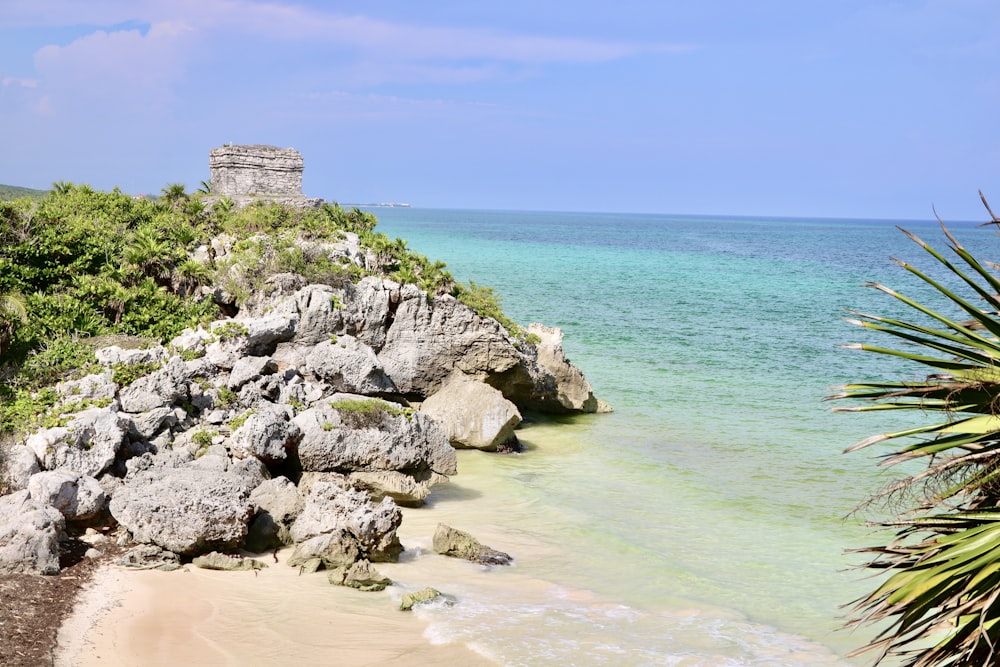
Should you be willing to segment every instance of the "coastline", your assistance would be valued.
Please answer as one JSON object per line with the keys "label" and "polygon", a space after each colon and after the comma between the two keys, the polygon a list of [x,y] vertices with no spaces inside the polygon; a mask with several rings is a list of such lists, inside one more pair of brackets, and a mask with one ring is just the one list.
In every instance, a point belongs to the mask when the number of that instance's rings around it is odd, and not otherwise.
{"label": "coastline", "polygon": [[102,567],[79,597],[73,611],[60,628],[54,658],[56,667],[111,667],[173,665],[313,664],[334,656],[338,665],[495,665],[490,661],[460,644],[433,645],[424,635],[425,624],[416,615],[398,611],[398,602],[388,598],[392,595],[364,593],[328,584],[323,572],[303,576],[283,562],[292,551],[279,552],[280,561],[255,575],[251,572],[218,572],[187,566],[185,571],[126,571],[108,564]]}

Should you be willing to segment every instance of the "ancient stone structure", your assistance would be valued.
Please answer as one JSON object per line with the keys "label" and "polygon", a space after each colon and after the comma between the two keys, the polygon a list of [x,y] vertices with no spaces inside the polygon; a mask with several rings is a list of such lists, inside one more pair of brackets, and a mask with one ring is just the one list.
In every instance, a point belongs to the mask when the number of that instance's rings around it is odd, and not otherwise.
{"label": "ancient stone structure", "polygon": [[274,195],[285,197],[303,197],[302,188],[303,158],[295,149],[260,145],[227,145],[211,150],[209,155],[212,193],[219,196]]}

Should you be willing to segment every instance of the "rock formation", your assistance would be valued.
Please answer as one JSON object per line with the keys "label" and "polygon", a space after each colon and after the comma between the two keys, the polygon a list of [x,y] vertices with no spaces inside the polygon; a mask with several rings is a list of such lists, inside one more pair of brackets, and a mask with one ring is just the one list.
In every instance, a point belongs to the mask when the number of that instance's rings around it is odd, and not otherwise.
{"label": "rock formation", "polygon": [[238,145],[229,144],[211,150],[209,156],[211,195],[218,197],[228,197],[239,205],[244,205],[252,201],[263,199],[301,206],[316,206],[320,200],[305,199],[302,190],[303,158],[299,152],[291,148],[281,148],[265,145]]}

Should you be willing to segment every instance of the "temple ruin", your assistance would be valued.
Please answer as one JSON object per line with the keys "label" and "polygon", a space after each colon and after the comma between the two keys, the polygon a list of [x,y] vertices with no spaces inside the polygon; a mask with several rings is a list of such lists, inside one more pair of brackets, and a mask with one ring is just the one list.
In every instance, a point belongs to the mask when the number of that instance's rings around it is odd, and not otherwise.
{"label": "temple ruin", "polygon": [[299,152],[291,148],[281,148],[265,145],[236,145],[230,144],[210,150],[209,156],[211,195],[218,197],[227,197],[234,200],[239,207],[255,201],[266,200],[302,206],[315,206],[322,200],[308,199],[302,193],[303,158]]}

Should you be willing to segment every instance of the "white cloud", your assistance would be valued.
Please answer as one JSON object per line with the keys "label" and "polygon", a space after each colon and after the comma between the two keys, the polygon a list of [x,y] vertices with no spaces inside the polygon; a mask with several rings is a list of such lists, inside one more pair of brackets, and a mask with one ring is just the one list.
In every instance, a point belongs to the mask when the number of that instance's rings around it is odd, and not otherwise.
{"label": "white cloud", "polygon": [[0,86],[5,88],[12,87],[25,88],[30,89],[37,88],[38,85],[38,81],[34,79],[28,79],[9,77],[0,78]]}

